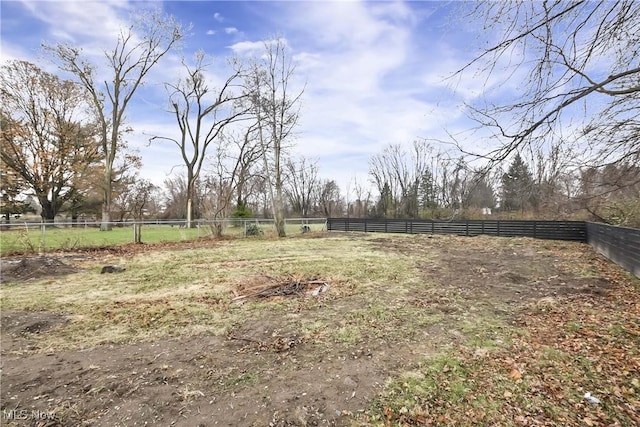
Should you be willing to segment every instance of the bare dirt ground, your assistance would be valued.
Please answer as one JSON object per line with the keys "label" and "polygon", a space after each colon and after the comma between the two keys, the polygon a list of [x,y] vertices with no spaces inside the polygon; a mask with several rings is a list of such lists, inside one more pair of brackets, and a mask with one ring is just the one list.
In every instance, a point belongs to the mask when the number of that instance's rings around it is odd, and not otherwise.
{"label": "bare dirt ground", "polygon": [[[383,382],[389,366],[403,361],[387,349],[360,349],[327,355],[326,350],[312,344],[294,344],[283,350],[276,347],[263,347],[251,342],[212,337],[198,337],[182,340],[169,340],[153,343],[95,348],[87,351],[31,356],[27,358],[3,357],[3,408],[26,408],[54,414],[63,409],[68,416],[56,424],[55,419],[48,425],[98,425],[102,426],[145,425],[208,426],[213,425],[339,425],[342,415],[366,409],[366,404],[376,393]],[[258,325],[243,325],[238,332],[245,329],[252,332],[243,336],[266,342],[272,340],[273,329],[268,322],[260,321]],[[25,315],[21,313],[6,314],[4,322]]]}
{"label": "bare dirt ground", "polygon": [[[584,296],[592,299],[608,295],[617,285],[600,269],[604,262],[586,246],[564,243],[533,244],[525,239],[502,239],[498,245],[487,245],[488,238],[419,237],[398,239],[386,236],[368,242],[383,253],[415,253],[419,251],[435,254],[415,264],[420,278],[440,285],[435,291],[416,286],[414,291],[403,296],[400,303],[424,308],[444,317],[442,322],[419,333],[418,338],[397,342],[373,334],[363,342],[338,344],[302,336],[287,318],[267,311],[237,324],[228,336],[205,335],[132,344],[107,344],[85,350],[54,352],[38,351],[38,337],[67,324],[65,313],[17,311],[1,312],[1,400],[3,424],[42,426],[137,426],[144,425],[189,426],[267,426],[348,425],[365,423],[375,400],[391,377],[437,351],[439,346],[464,341],[464,335],[456,323],[464,313],[484,310],[496,316],[512,319],[513,323],[523,324],[522,313],[551,311],[567,298],[577,301]],[[72,259],[53,256],[13,260],[13,266],[2,265],[2,280],[31,280],[39,276],[76,272]],[[326,301],[335,312],[346,315],[362,304],[356,294]],[[388,410],[386,423],[418,424],[420,420]],[[323,303],[299,313],[306,318],[322,315]],[[579,274],[578,267],[590,269],[590,275]],[[100,251],[90,255],[100,260]]]}

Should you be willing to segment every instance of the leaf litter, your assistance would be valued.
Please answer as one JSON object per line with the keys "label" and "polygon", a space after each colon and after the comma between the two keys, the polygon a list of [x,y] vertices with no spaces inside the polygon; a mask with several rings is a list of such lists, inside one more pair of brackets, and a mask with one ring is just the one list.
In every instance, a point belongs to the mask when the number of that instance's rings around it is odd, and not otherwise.
{"label": "leaf litter", "polygon": [[[411,282],[356,284],[345,296],[338,293],[340,274],[330,273],[331,280],[309,275],[249,275],[234,284],[232,298],[256,302],[245,307],[247,318],[222,337],[206,335],[121,345],[109,344],[84,351],[21,353],[27,339],[3,334],[3,401],[35,402],[28,408],[56,410],[67,425],[83,424],[106,425],[144,423],[210,426],[214,421],[231,425],[523,425],[639,425],[640,361],[640,303],[638,282],[583,245],[526,239],[460,238],[445,236],[384,237],[365,243],[385,251],[397,251],[415,261],[417,275]],[[156,311],[166,320],[191,321],[189,309],[174,313],[169,299],[157,299],[144,306],[119,307],[125,302],[112,301],[105,309],[127,316],[104,317],[105,324],[156,324]],[[432,311],[442,322],[392,334],[385,332],[412,326],[392,321],[396,316],[405,323],[416,311]],[[197,301],[210,309],[227,309],[226,296],[199,296]],[[344,333],[359,328],[360,340],[333,341],[330,326]],[[435,356],[425,356],[425,338],[435,350]],[[601,402],[595,405],[584,398],[587,393]],[[361,305],[372,298],[379,304],[370,307]],[[331,298],[309,298],[323,296],[332,284]],[[24,315],[16,311],[5,319]],[[478,319],[495,322],[477,325]],[[373,334],[369,327],[386,333]],[[16,341],[11,348],[6,338]]]}

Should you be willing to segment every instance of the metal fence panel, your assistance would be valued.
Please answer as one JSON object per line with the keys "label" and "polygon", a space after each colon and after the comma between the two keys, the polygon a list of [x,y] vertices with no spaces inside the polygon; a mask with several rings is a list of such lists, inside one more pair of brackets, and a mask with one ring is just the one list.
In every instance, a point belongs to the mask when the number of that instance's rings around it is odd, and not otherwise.
{"label": "metal fence panel", "polygon": [[448,234],[468,236],[481,235],[481,234],[508,237],[528,237],[544,239],[567,240],[585,242],[587,237],[586,228],[584,221],[536,221],[514,220],[479,220],[457,221],[437,221],[414,219],[401,220],[395,219],[341,218],[327,218],[327,227],[328,231],[349,231],[424,234]]}
{"label": "metal fence panel", "polygon": [[506,237],[528,237],[542,239],[587,242],[599,252],[609,259],[640,278],[640,230],[581,221],[478,220],[458,221],[437,221],[416,219],[398,220],[355,218],[327,218],[327,231],[334,231],[385,232],[390,233],[432,234],[447,234],[468,236],[481,235],[486,235]]}
{"label": "metal fence panel", "polygon": [[633,273],[636,277],[640,277],[640,229],[627,228],[587,222],[588,239],[588,243],[600,253],[618,265]]}

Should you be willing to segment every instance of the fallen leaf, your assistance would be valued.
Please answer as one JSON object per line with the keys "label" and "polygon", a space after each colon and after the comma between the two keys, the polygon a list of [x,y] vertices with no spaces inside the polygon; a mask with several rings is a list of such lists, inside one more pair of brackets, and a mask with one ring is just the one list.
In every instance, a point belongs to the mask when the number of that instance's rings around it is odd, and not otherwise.
{"label": "fallen leaf", "polygon": [[515,380],[518,380],[522,378],[522,373],[518,370],[514,368],[515,369],[512,369],[510,373],[510,377]]}
{"label": "fallen leaf", "polygon": [[415,421],[419,424],[423,425],[427,425],[429,424],[429,420],[425,417],[421,415],[417,415],[415,418]]}
{"label": "fallen leaf", "polygon": [[514,420],[517,425],[519,425],[523,426],[527,424],[527,421],[525,417],[521,415],[517,416],[516,416]]}

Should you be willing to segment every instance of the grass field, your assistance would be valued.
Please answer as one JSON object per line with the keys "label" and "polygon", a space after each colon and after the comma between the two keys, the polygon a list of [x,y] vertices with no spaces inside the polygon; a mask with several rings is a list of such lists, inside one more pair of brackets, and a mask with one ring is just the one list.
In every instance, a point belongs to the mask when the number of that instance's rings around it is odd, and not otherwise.
{"label": "grass field", "polygon": [[[64,258],[77,272],[22,280],[5,276],[0,292],[3,321],[3,377],[2,408],[8,408],[17,399],[35,409],[52,411],[62,424],[125,425],[150,421],[165,425],[206,425],[214,420],[227,425],[555,425],[637,425],[640,406],[640,302],[638,281],[605,261],[584,244],[485,237],[363,235],[340,233],[312,233],[296,238],[211,241],[196,248],[127,247],[90,258]],[[264,298],[239,299],[247,289],[255,289],[275,278],[297,282],[307,280],[329,284],[328,291],[316,297],[274,294]],[[124,273],[100,275],[102,265],[126,266]],[[593,405],[582,397],[589,391],[602,403]],[[114,405],[131,410],[114,411]]]}
{"label": "grass field", "polygon": [[[114,226],[111,231],[104,232],[95,227],[80,226],[76,228],[47,226],[44,232],[40,226],[13,226],[9,229],[0,232],[0,255],[46,252],[51,251],[116,246],[133,242],[133,226],[129,224],[124,226]],[[207,224],[191,229],[181,227],[177,225],[143,225],[142,230],[142,242],[151,244],[155,243],[188,241],[212,236],[212,230]],[[244,225],[240,223],[236,226],[229,226],[224,228],[224,236],[233,237],[244,236]],[[265,237],[274,235],[273,225],[266,223],[260,223],[259,228]],[[289,235],[301,234],[300,223],[292,223],[287,225],[286,230]],[[323,229],[324,223],[316,222],[309,225],[311,230],[318,231]]]}

